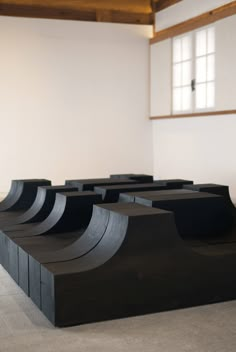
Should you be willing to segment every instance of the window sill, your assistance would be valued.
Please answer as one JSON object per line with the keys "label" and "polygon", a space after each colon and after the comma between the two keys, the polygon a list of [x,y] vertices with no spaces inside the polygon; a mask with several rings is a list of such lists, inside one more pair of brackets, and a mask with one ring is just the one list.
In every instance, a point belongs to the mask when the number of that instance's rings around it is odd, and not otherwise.
{"label": "window sill", "polygon": [[165,115],[156,116],[150,117],[150,120],[169,119],[184,118],[203,117],[210,116],[225,115],[229,115],[236,114],[236,110],[224,110],[220,111],[208,111],[192,113],[184,114]]}

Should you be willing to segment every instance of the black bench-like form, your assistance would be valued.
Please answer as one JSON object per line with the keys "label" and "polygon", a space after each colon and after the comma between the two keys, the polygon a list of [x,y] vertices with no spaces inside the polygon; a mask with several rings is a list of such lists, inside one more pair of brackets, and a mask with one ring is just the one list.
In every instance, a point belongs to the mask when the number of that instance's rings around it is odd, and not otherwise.
{"label": "black bench-like form", "polygon": [[[226,186],[208,184],[194,185],[189,180],[164,180],[152,182],[149,175],[126,174],[106,179],[67,181],[70,191],[62,194],[63,188],[43,187],[44,191],[38,191],[34,206],[19,215],[10,216],[15,222],[0,232],[0,260],[5,268],[55,326],[66,326],[148,313],[221,301],[236,298],[235,270],[236,258],[236,240],[235,209],[232,203]],[[5,216],[0,213],[0,224],[8,217],[7,212]],[[74,191],[73,187],[79,188],[80,192]],[[103,205],[104,201],[114,202]]]}

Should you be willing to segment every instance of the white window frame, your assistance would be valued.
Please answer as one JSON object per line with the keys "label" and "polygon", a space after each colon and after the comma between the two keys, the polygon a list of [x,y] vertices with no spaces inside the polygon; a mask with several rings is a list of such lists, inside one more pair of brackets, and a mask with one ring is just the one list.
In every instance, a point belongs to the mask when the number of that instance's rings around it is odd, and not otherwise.
{"label": "white window frame", "polygon": [[[216,76],[215,67],[216,67],[215,63],[216,59],[215,36],[215,25],[209,25],[197,29],[193,31],[185,33],[176,37],[172,38],[172,50],[171,71],[171,75],[172,79],[171,84],[171,108],[172,114],[186,114],[190,113],[201,112],[214,111],[216,104],[215,98],[216,96],[215,92],[216,88]],[[194,84],[195,88],[193,91],[191,89],[190,108],[189,110],[184,109],[178,110],[174,110],[174,88],[176,88],[174,85],[174,66],[177,62],[174,62],[174,41],[186,37],[187,35],[190,39],[191,43],[191,80],[190,85]],[[196,41],[197,33],[203,31],[208,31],[209,27],[214,29],[214,51],[201,56],[202,57],[206,57],[206,61],[209,56],[213,54],[214,68],[214,79],[210,80],[206,79],[206,80],[200,83],[196,82],[196,72],[197,58],[201,57],[196,55]],[[196,106],[196,89],[199,84],[210,84],[208,83],[213,83],[214,97],[213,96],[214,105],[210,107],[198,108]],[[207,101],[207,90],[206,92],[206,103]],[[182,64],[184,60],[178,62]],[[180,88],[185,86],[181,85]],[[208,70],[206,74],[208,74]]]}

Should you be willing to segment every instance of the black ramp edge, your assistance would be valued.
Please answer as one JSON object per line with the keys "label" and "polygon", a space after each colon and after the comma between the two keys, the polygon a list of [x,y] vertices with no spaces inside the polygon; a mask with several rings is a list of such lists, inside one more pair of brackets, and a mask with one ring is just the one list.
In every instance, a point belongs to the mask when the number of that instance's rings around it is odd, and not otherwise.
{"label": "black ramp edge", "polygon": [[38,187],[37,194],[34,202],[31,207],[22,214],[14,218],[9,221],[10,225],[5,225],[1,228],[6,231],[10,231],[21,230],[23,227],[15,227],[15,225],[25,224],[29,223],[40,222],[44,220],[50,213],[52,209],[55,202],[56,193],[65,192],[73,192],[79,190],[75,187],[69,186],[45,186],[41,187]]}
{"label": "black ramp edge", "polygon": [[11,184],[11,188],[7,196],[0,204],[0,211],[8,211],[23,210],[29,208],[33,203],[35,199],[37,192],[37,186],[47,186],[51,185],[51,181],[43,179],[30,179],[28,180],[13,180]]}
{"label": "black ramp edge", "polygon": [[76,186],[81,191],[93,191],[95,186],[112,185],[132,184],[138,183],[138,181],[136,181],[128,179],[124,179],[114,178],[115,179],[107,178],[101,179],[86,179],[70,180],[66,180],[65,183],[67,185]]}

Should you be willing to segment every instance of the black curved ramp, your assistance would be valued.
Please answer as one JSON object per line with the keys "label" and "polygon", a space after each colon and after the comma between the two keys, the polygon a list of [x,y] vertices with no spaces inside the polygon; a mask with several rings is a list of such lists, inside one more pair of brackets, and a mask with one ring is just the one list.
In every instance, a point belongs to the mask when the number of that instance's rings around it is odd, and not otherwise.
{"label": "black curved ramp", "polygon": [[[91,219],[93,204],[100,203],[102,202],[101,197],[93,192],[70,192],[66,193],[57,193],[55,203],[51,212],[47,218],[43,222],[34,224],[26,231],[5,232],[1,231],[0,237],[2,249],[1,251],[2,255],[2,265],[11,275],[17,283],[19,279],[19,254],[17,242],[17,239],[30,238],[28,237],[46,236],[51,235],[56,233],[57,235],[75,231],[86,227]],[[74,238],[76,234],[66,235],[69,237]],[[80,235],[79,230],[76,235]]]}
{"label": "black curved ramp", "polygon": [[127,179],[113,178],[115,179],[107,178],[100,178],[96,179],[86,179],[70,180],[66,180],[65,183],[67,185],[78,187],[79,191],[93,191],[95,186],[113,185],[132,184],[138,183],[138,181]]}
{"label": "black curved ramp", "polygon": [[[102,207],[94,206],[91,220],[88,227],[81,236],[72,244],[60,250],[44,252],[43,251],[39,251],[35,248],[23,246],[19,249],[20,257],[20,274],[19,279],[20,285],[24,290],[28,288],[28,294],[36,305],[40,308],[41,296],[40,291],[41,263],[45,262],[66,261],[75,259],[84,255],[94,248],[102,238],[107,228],[109,220],[109,212]],[[25,272],[28,264],[28,279],[25,283],[25,276],[21,281],[21,273]],[[23,283],[24,281],[24,286],[20,284]]]}
{"label": "black curved ramp", "polygon": [[[101,240],[96,247],[87,254],[75,260],[60,263],[45,264],[41,266],[41,308],[43,312],[55,325],[63,326],[115,318],[130,315],[131,298],[136,301],[135,295],[141,296],[140,287],[136,284],[142,280],[143,271],[136,270],[137,263],[140,259],[139,268],[145,257],[152,258],[152,248],[159,247],[161,236],[166,235],[167,231],[175,231],[174,223],[171,219],[171,213],[134,204],[129,204],[125,209],[110,210],[109,221],[107,229]],[[67,298],[58,290],[60,285],[67,285]],[[63,299],[65,310],[60,309]],[[47,294],[51,288],[51,295]],[[79,294],[79,285],[82,289]],[[74,276],[73,286],[71,280]],[[89,293],[90,289],[95,291]],[[75,299],[77,294],[77,304]]]}
{"label": "black curved ramp", "polygon": [[[72,261],[47,264],[41,265],[41,309],[51,322],[58,326],[65,326],[130,316],[217,302],[236,298],[235,266],[236,262],[236,248],[230,254],[224,251],[222,245],[218,245],[219,253],[203,255],[191,249],[179,236],[176,229],[173,213],[158,209],[143,207],[135,210],[136,204],[130,204],[130,209],[117,210],[113,209],[110,213],[108,227],[102,239],[94,249],[84,256]],[[209,246],[205,245],[206,251]]]}
{"label": "black curved ramp", "polygon": [[[112,205],[104,205],[98,207],[94,205],[91,220],[87,229],[75,232],[63,234],[63,237],[54,235],[55,236],[38,236],[37,241],[36,242],[34,237],[14,239],[14,245],[18,246],[19,266],[19,285],[28,295],[29,293],[32,299],[38,306],[40,294],[39,290],[40,270],[40,264],[43,263],[72,260],[84,255],[97,245],[104,234],[108,224],[109,217],[109,213],[106,208],[112,209]],[[128,206],[125,204],[121,204],[117,207],[121,209]],[[63,241],[65,237],[68,241],[67,242]],[[37,260],[29,259],[32,257]],[[52,237],[53,241],[49,241]]]}
{"label": "black curved ramp", "polygon": [[27,229],[27,227],[19,226],[19,225],[43,221],[50,213],[52,209],[55,202],[56,194],[66,192],[74,192],[78,190],[76,187],[61,185],[63,186],[46,186],[38,187],[37,194],[34,202],[31,207],[22,214],[13,218],[8,222],[6,218],[5,224],[0,221],[2,231],[14,231]]}
{"label": "black curved ramp", "polygon": [[153,181],[153,177],[152,175],[140,174],[135,174],[132,173],[128,174],[122,174],[110,175],[110,178],[115,178],[128,179],[138,181],[142,183],[152,183]]}
{"label": "black curved ramp", "polygon": [[88,191],[82,192],[65,192],[56,194],[55,202],[52,209],[50,213],[46,219],[39,223],[34,223],[27,226],[27,230],[23,231],[6,232],[8,237],[13,239],[14,238],[29,237],[49,234],[54,233],[68,232],[76,230],[82,227],[87,226],[90,220],[92,212],[92,205],[98,203],[102,203],[101,197],[93,192]]}
{"label": "black curved ramp", "polygon": [[105,203],[110,203],[117,202],[119,199],[120,192],[121,193],[134,191],[132,192],[138,192],[156,190],[164,190],[168,189],[168,186],[160,184],[152,183],[140,183],[142,184],[138,184],[132,185],[134,184],[128,185],[119,185],[107,186],[95,187],[94,190],[97,194],[101,194],[102,198]]}
{"label": "black curved ramp", "polygon": [[35,199],[37,192],[37,187],[42,186],[47,186],[51,185],[51,181],[43,179],[30,179],[26,180],[13,180],[11,184],[11,188],[8,194],[4,200],[0,204],[0,212],[11,211],[15,211],[24,210],[30,207],[33,203]]}

